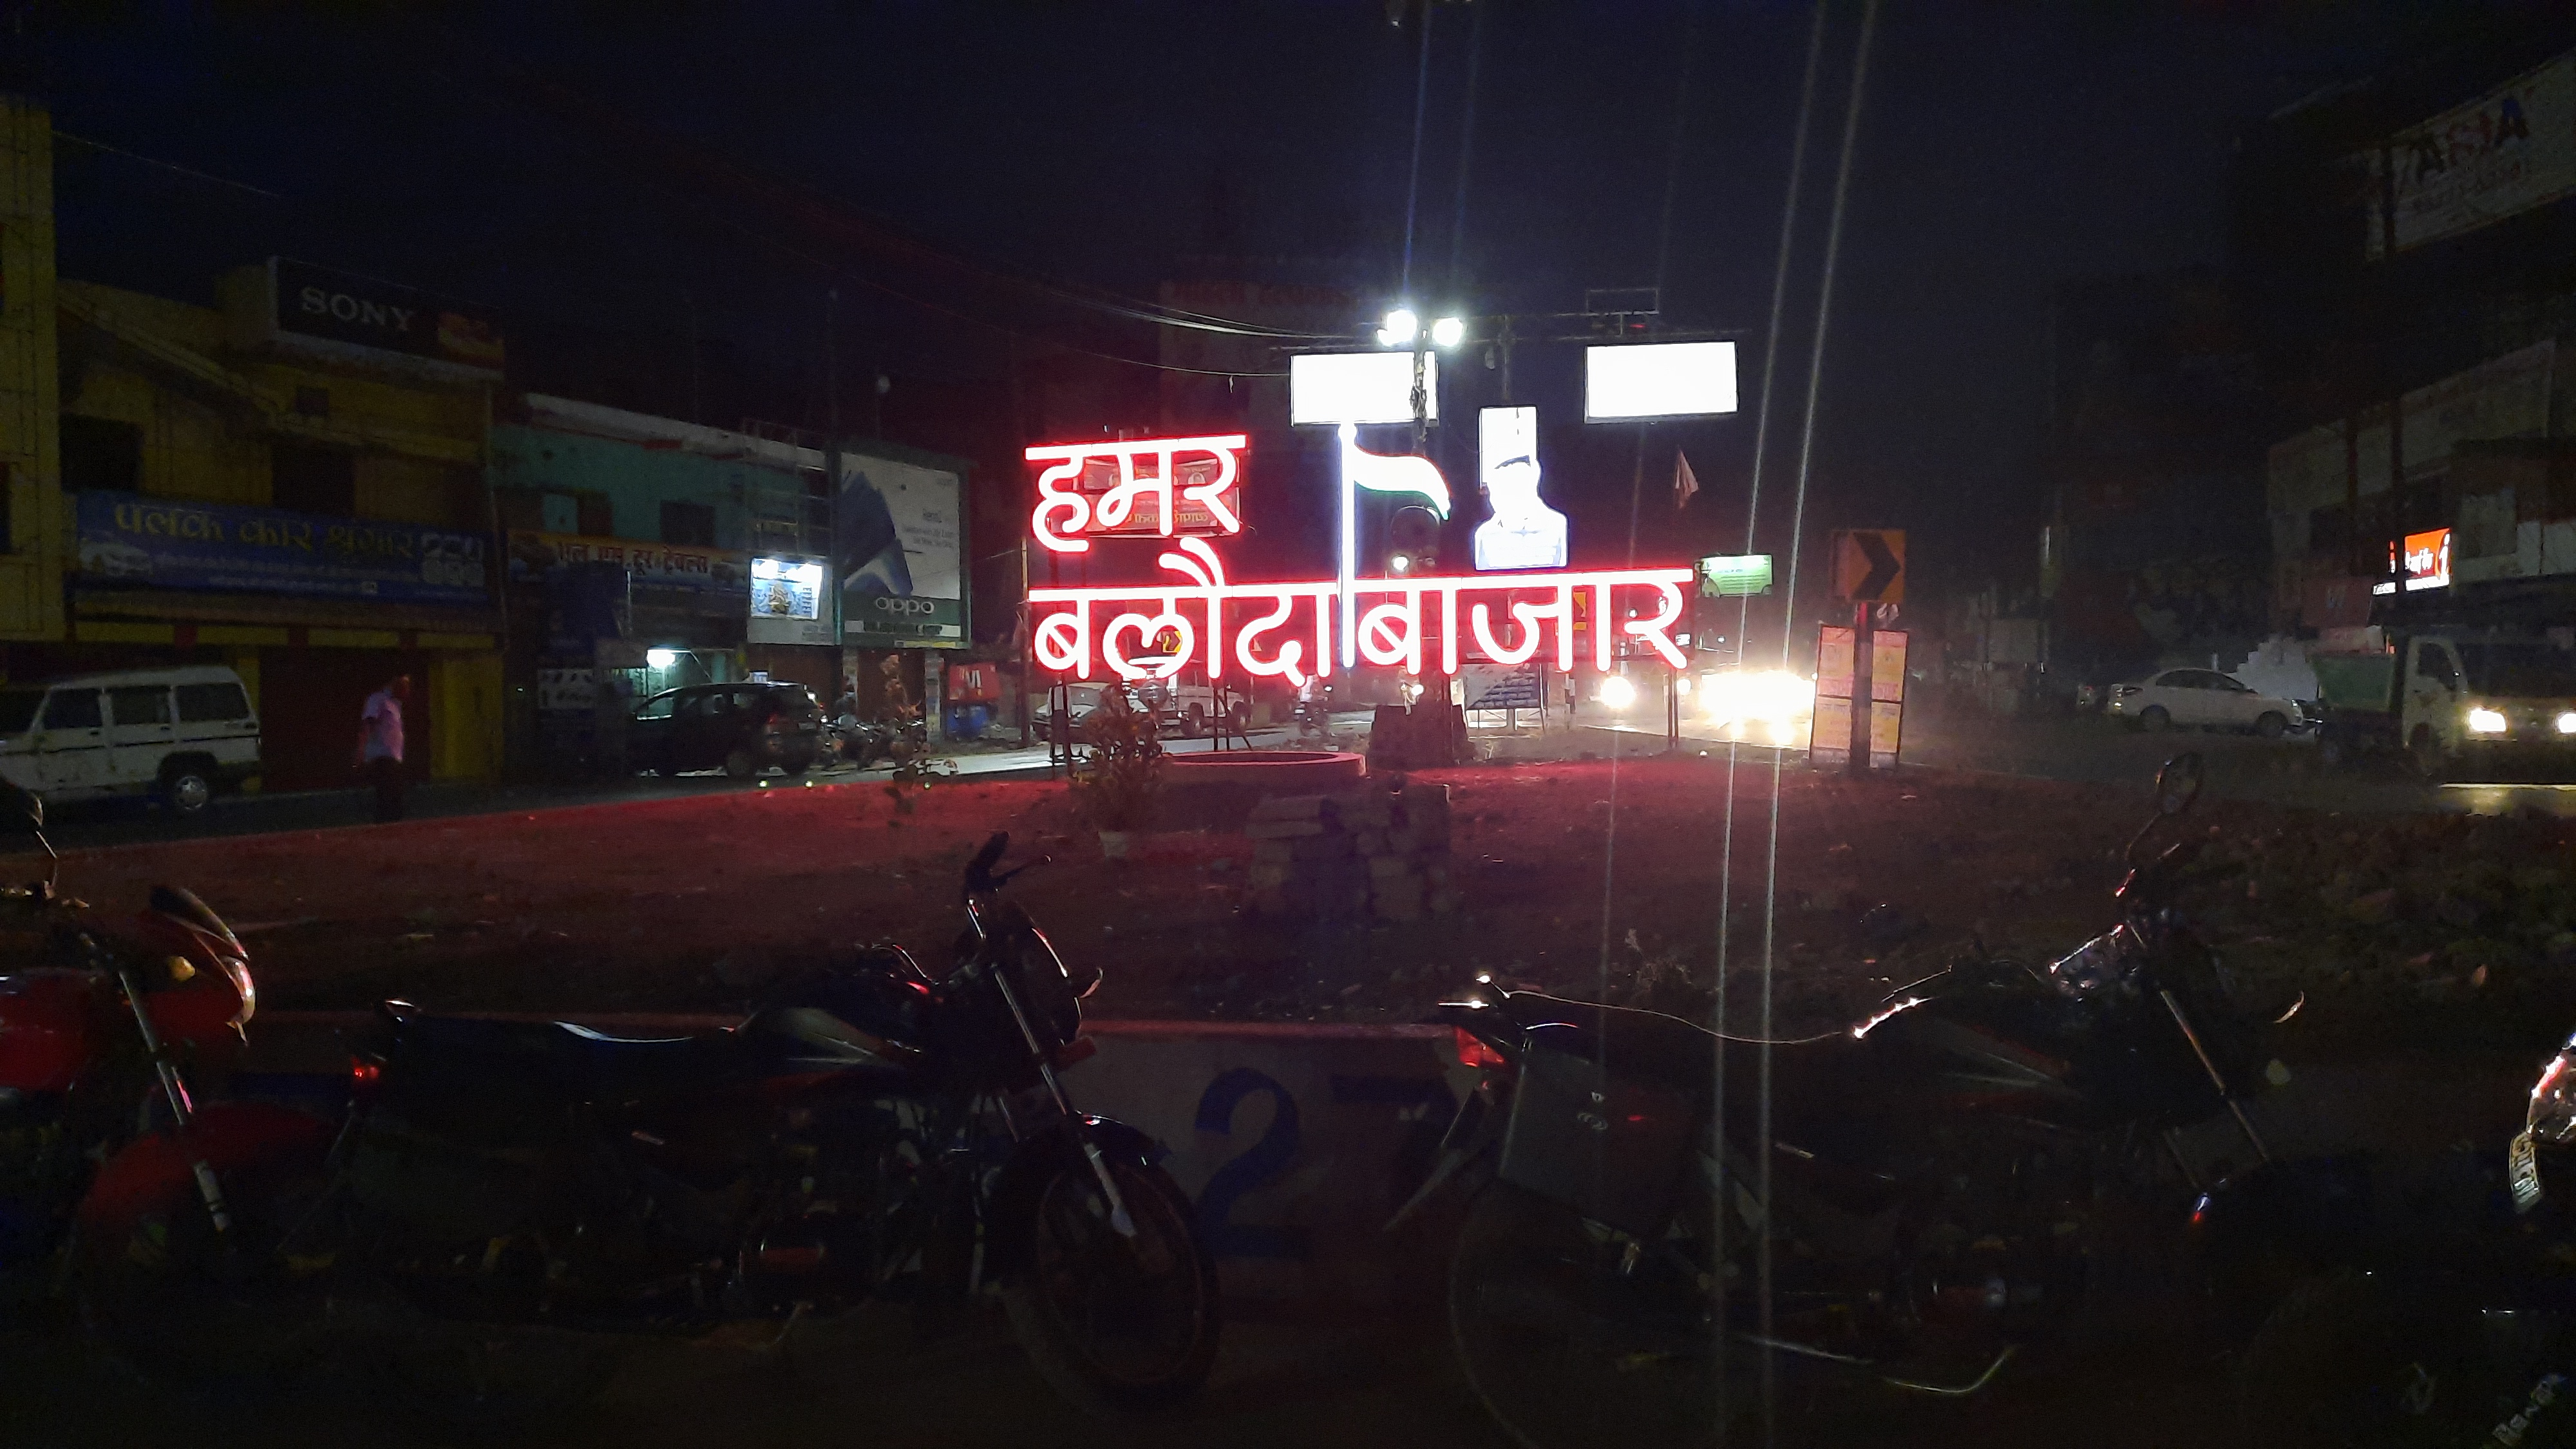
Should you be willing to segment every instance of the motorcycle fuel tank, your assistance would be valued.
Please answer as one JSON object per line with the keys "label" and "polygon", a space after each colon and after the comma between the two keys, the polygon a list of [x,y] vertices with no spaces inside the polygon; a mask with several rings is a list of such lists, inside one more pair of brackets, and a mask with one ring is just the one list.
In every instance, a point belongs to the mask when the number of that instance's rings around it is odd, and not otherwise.
{"label": "motorcycle fuel tank", "polygon": [[30,1093],[67,1091],[95,1053],[91,978],[85,973],[66,969],[39,969],[0,977],[0,1087]]}

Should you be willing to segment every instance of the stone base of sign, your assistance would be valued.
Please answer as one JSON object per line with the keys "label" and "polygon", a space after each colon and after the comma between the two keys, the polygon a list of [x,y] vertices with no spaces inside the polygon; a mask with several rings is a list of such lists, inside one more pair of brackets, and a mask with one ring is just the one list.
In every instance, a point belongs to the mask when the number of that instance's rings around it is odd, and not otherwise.
{"label": "stone base of sign", "polygon": [[1447,785],[1397,779],[1386,784],[1325,795],[1271,797],[1255,807],[1243,833],[1256,843],[1249,881],[1252,913],[1265,917],[1366,917],[1403,922],[1455,911],[1460,900],[1450,861],[1450,805]]}
{"label": "stone base of sign", "polygon": [[1467,739],[1464,711],[1457,705],[1441,703],[1419,703],[1413,706],[1381,705],[1376,709],[1371,729],[1367,761],[1372,770],[1422,769],[1455,765],[1475,758]]}

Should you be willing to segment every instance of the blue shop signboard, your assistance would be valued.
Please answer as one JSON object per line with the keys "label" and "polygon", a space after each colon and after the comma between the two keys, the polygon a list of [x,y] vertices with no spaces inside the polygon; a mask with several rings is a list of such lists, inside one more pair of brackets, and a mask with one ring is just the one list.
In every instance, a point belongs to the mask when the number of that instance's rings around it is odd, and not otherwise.
{"label": "blue shop signboard", "polygon": [[416,604],[472,605],[487,602],[487,539],[481,534],[427,528],[409,524],[336,518],[260,508],[202,504],[105,491],[82,491],[77,504],[79,568],[88,579],[159,588],[233,591]]}

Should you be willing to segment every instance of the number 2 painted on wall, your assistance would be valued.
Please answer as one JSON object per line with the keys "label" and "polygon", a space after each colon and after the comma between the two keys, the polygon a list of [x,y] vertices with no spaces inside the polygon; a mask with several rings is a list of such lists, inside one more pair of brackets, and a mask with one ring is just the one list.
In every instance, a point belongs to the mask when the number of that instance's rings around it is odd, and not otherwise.
{"label": "number 2 painted on wall", "polygon": [[1257,1092],[1268,1092],[1275,1107],[1271,1123],[1259,1139],[1219,1167],[1202,1190],[1196,1211],[1196,1228],[1212,1254],[1222,1256],[1302,1260],[1311,1254],[1304,1231],[1291,1227],[1237,1224],[1230,1217],[1240,1197],[1277,1180],[1297,1154],[1300,1141],[1299,1114],[1293,1095],[1283,1086],[1255,1069],[1237,1066],[1222,1073],[1209,1083],[1197,1106],[1195,1125],[1198,1130],[1230,1135],[1233,1115],[1243,1100]]}

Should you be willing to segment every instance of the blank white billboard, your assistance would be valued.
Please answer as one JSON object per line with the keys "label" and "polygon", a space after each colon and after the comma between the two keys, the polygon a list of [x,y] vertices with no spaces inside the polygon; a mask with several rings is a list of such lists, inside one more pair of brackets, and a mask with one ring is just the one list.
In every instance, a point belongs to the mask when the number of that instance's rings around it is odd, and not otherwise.
{"label": "blank white billboard", "polygon": [[[1414,353],[1405,349],[1368,352],[1292,355],[1290,359],[1291,425],[1394,424],[1413,422]],[[1437,355],[1423,356],[1425,417],[1436,422],[1438,416]]]}
{"label": "blank white billboard", "polygon": [[1592,346],[1586,349],[1586,422],[1667,418],[1729,414],[1738,410],[1736,344],[1728,341]]}

